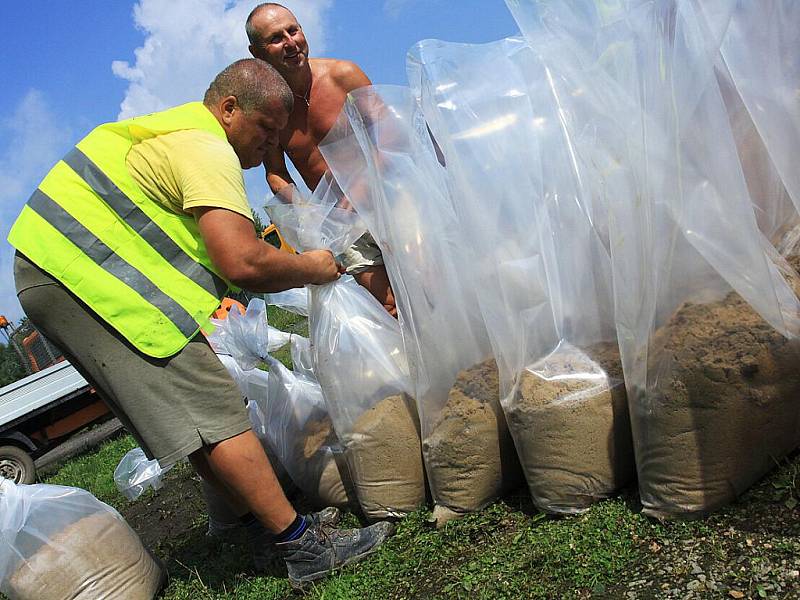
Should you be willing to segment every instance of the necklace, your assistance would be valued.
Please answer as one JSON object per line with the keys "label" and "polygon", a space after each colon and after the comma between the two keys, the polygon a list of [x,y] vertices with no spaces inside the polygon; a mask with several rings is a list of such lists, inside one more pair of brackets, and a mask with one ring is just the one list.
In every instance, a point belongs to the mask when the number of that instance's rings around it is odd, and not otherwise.
{"label": "necklace", "polygon": [[310,106],[310,100],[309,102],[310,89],[312,88],[308,87],[310,88],[306,91],[305,95],[301,95],[296,93],[293,93],[295,97],[302,99],[305,103],[307,108],[311,107]]}

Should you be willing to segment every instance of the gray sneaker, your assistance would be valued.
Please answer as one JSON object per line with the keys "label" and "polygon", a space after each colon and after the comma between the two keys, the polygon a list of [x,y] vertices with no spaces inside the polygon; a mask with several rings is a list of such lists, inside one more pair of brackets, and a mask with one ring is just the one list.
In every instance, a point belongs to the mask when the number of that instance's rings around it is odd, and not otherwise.
{"label": "gray sneaker", "polygon": [[380,545],[394,532],[394,524],[383,521],[361,529],[337,529],[323,525],[314,524],[297,540],[275,544],[275,548],[280,552],[286,563],[290,583],[294,589],[302,589],[306,584],[322,578],[342,567],[358,561],[377,550]]}
{"label": "gray sneaker", "polygon": [[[260,521],[256,521],[245,528],[247,540],[252,549],[254,564],[257,571],[262,572],[266,571],[271,560],[276,557],[275,544],[275,536],[264,528]],[[341,511],[335,507],[328,507],[320,511],[305,516],[310,526],[334,528],[341,519]]]}

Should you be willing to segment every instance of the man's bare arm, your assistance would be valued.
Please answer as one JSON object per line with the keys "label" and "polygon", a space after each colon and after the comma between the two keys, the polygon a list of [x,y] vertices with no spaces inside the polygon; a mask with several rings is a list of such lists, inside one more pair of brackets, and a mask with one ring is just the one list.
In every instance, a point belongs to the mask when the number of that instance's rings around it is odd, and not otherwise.
{"label": "man's bare arm", "polygon": [[283,150],[279,145],[270,147],[265,156],[263,164],[266,172],[266,180],[271,191],[275,194],[285,187],[295,183],[288,171]]}
{"label": "man's bare arm", "polygon": [[279,250],[257,238],[251,221],[238,213],[221,208],[201,207],[193,211],[210,258],[223,276],[237,286],[255,292],[275,292],[310,284],[323,284],[337,279],[343,270],[328,250],[314,250],[298,254],[291,254]]}

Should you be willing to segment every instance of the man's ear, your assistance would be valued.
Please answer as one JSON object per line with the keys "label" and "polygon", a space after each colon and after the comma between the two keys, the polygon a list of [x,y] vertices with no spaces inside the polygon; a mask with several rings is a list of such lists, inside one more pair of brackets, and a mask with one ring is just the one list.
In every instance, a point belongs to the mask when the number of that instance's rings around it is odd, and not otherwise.
{"label": "man's ear", "polygon": [[226,126],[230,125],[233,119],[234,112],[238,109],[238,103],[236,97],[230,94],[229,96],[222,98],[219,102],[218,106],[221,120],[223,125]]}
{"label": "man's ear", "polygon": [[255,58],[259,58],[256,54],[254,47],[251,43],[249,46],[248,44],[248,49],[252,57],[253,56]]}

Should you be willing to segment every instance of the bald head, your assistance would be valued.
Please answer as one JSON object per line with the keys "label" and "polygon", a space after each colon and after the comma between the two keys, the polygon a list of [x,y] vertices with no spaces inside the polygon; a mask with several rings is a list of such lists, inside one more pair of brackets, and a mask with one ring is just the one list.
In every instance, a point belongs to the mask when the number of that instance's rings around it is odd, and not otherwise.
{"label": "bald head", "polygon": [[307,75],[309,67],[308,59],[309,47],[303,31],[294,14],[282,5],[275,3],[265,3],[257,6],[251,13],[246,22],[246,31],[250,41],[249,50],[254,57],[267,61],[274,67],[294,86],[293,82],[299,74],[302,78]]}
{"label": "bald head", "polygon": [[293,106],[293,93],[284,79],[272,66],[262,60],[251,58],[238,60],[221,71],[211,83],[205,94],[203,102],[206,106],[211,107],[216,105],[225,97],[234,96],[239,107],[246,112],[258,111],[264,112],[277,103],[285,108],[287,113],[291,113]]}
{"label": "bald head", "polygon": [[245,24],[245,28],[250,44],[256,46],[262,45],[264,41],[263,33],[257,25],[259,18],[271,10],[282,10],[287,12],[294,17],[293,13],[286,7],[278,3],[266,2],[258,5],[252,10],[247,19]]}

